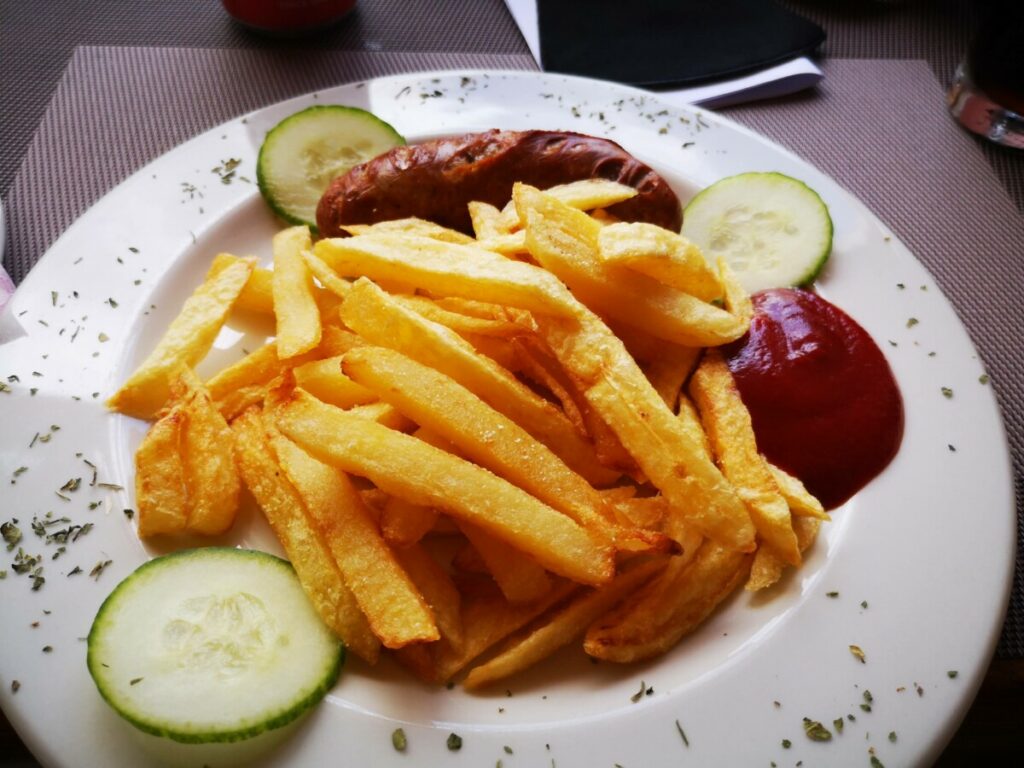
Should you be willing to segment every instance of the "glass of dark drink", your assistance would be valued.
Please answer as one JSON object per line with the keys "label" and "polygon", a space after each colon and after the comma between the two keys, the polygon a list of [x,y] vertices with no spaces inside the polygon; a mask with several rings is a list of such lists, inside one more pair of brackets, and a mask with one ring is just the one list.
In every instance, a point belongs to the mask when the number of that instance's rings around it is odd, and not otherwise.
{"label": "glass of dark drink", "polygon": [[958,68],[948,95],[949,108],[953,116],[967,129],[999,144],[1024,149],[1024,0],[992,0],[978,4],[983,14],[980,25],[964,59]]}

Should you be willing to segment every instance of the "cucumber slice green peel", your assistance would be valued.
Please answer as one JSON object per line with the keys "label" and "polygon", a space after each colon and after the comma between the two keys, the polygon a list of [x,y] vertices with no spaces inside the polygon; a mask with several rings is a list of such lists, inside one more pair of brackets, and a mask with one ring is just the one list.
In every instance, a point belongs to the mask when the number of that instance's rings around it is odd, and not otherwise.
{"label": "cucumber slice green peel", "polygon": [[338,678],[345,656],[344,647],[319,619],[288,562],[263,552],[212,547],[173,553],[147,562],[121,582],[101,605],[88,636],[87,665],[102,697],[124,718],[144,732],[185,743],[232,742],[250,738],[293,721],[321,700]]}
{"label": "cucumber slice green peel", "polygon": [[342,105],[318,105],[307,108],[284,119],[268,132],[261,147],[257,163],[257,182],[261,193],[268,204],[281,218],[292,224],[307,225],[316,231],[316,208],[321,196],[334,178],[345,173],[353,167],[405,142],[404,138],[390,125],[366,110]]}
{"label": "cucumber slice green peel", "polygon": [[702,250],[706,258],[714,264],[720,256],[724,258],[748,292],[770,288],[808,285],[816,279],[831,253],[833,224],[827,207],[818,194],[804,183],[781,173],[746,173],[722,179],[697,194],[685,208],[682,233]]}

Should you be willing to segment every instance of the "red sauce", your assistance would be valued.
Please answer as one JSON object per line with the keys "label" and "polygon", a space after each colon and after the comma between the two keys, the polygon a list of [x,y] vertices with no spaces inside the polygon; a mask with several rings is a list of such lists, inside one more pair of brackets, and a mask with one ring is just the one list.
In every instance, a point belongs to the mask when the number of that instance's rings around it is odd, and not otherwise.
{"label": "red sauce", "polygon": [[902,399],[889,366],[872,338],[848,315],[816,294],[796,289],[773,289],[753,295],[755,314],[748,335],[726,349],[728,364],[751,416],[759,449],[770,461],[799,478],[827,509],[842,504],[884,469],[894,457],[901,442],[904,421]]}

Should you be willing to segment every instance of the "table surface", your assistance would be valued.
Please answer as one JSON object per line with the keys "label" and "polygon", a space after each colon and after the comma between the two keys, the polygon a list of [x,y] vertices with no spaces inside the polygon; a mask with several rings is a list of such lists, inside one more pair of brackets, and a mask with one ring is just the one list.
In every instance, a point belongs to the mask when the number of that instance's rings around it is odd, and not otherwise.
{"label": "table surface", "polygon": [[[242,49],[276,57],[315,55],[319,51],[436,52],[526,54],[527,48],[501,0],[449,0],[443,4],[426,4],[414,0],[362,1],[343,23],[303,40],[260,37],[230,21],[217,2],[196,3],[192,0],[125,0],[104,3],[93,0],[65,0],[43,3],[0,0],[0,115],[4,115],[0,148],[0,197],[8,197],[56,89],[75,52],[83,46],[123,46]],[[967,0],[895,3],[842,0],[791,0],[781,3],[820,23],[828,33],[823,59],[924,59],[939,84],[945,87],[970,38],[976,20]],[[1000,764],[1008,752],[1024,748],[1024,734],[1019,726],[1024,710],[1024,662],[1020,658],[1021,634],[1018,628],[1015,643],[1004,641],[975,703],[938,765]],[[1024,208],[1024,153],[975,142],[993,174],[1016,207],[1016,217]],[[0,715],[0,767],[37,765]],[[768,104],[756,119],[771,122],[771,109],[793,109],[793,99]],[[1022,491],[1020,446],[1014,445],[1017,495]],[[1010,608],[1018,623],[1024,610],[1016,603]],[[17,265],[4,261],[17,280]],[[21,255],[33,261],[39,254]]]}

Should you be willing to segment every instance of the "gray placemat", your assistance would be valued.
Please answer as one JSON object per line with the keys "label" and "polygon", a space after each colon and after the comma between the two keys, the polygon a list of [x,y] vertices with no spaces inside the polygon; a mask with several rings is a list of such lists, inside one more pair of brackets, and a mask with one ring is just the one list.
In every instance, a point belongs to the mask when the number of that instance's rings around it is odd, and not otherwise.
{"label": "gray placemat", "polygon": [[[822,89],[785,100],[734,108],[726,114],[788,147],[840,181],[881,217],[931,270],[967,324],[993,378],[1004,410],[1013,453],[1018,499],[1024,489],[1024,412],[1019,405],[1024,387],[1024,359],[1011,341],[1024,337],[1024,319],[1009,311],[1024,285],[1024,261],[1016,258],[1024,241],[1024,223],[1005,189],[999,184],[976,142],[959,130],[944,112],[941,87],[926,62],[851,60],[829,60]],[[77,50],[16,175],[8,202],[11,233],[8,267],[17,281],[59,233],[104,192],[147,161],[185,139],[232,116],[282,98],[342,82],[415,69],[470,67],[534,69],[530,56],[321,52],[304,54],[301,67],[282,66],[276,54],[239,50],[97,48]],[[1024,656],[1024,587],[1019,578],[999,651],[1003,656]],[[173,122],[148,118],[153,113],[175,115]],[[51,192],[62,179],[60,196]]]}
{"label": "gray placemat", "polygon": [[17,284],[63,230],[96,200],[139,167],[178,144],[234,116],[277,101],[332,85],[405,72],[438,69],[537,69],[531,55],[315,51],[306,53],[168,48],[83,47],[75,53],[34,136],[7,198],[9,237],[3,265]]}

